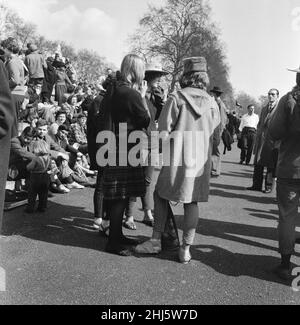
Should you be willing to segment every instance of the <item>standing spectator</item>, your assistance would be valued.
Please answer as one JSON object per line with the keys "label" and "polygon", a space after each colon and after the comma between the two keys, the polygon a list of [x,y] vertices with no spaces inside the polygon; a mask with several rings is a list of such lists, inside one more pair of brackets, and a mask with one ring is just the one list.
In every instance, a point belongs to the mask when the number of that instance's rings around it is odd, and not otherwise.
{"label": "standing spectator", "polygon": [[239,130],[240,122],[235,111],[228,113],[228,120],[227,129],[230,134],[232,138],[233,140],[235,135],[239,134]]}
{"label": "standing spectator", "polygon": [[254,113],[255,109],[255,105],[249,105],[247,109],[249,114],[245,114],[242,118],[239,130],[241,133],[240,145],[241,149],[240,164],[243,164],[246,160],[246,165],[249,165],[252,157],[252,154],[255,142],[257,127],[259,121],[259,117],[258,115]]}
{"label": "standing spectator", "polygon": [[227,116],[226,111],[226,107],[222,100],[221,101],[221,96],[224,92],[218,87],[214,87],[210,92],[212,93],[219,107],[221,120],[220,125],[215,129],[213,138],[214,138],[213,144],[212,155],[212,176],[217,177],[219,177],[221,173],[221,154],[219,146],[220,146],[221,140],[222,135],[226,127],[228,119]]}
{"label": "standing spectator", "polygon": [[73,84],[77,82],[77,74],[75,69],[72,64],[70,59],[68,58],[66,58],[66,63],[65,61],[66,67],[66,73],[68,76],[70,80]]}
{"label": "standing spectator", "polygon": [[279,95],[279,91],[276,89],[271,89],[268,94],[269,101],[267,105],[262,109],[259,121],[257,128],[257,132],[255,145],[254,150],[255,155],[254,164],[253,182],[252,187],[247,188],[247,190],[256,191],[262,191],[263,182],[264,174],[264,168],[267,167],[267,170],[265,178],[265,186],[264,193],[271,193],[275,179],[276,166],[278,157],[278,146],[276,142],[272,139],[268,133],[269,125],[270,121],[275,113],[278,103]]}
{"label": "standing spectator", "polygon": [[279,252],[281,255],[281,264],[275,269],[275,273],[282,279],[287,280],[291,278],[291,257],[294,252],[295,240],[295,232],[296,220],[298,216],[298,209],[300,193],[300,144],[299,140],[300,134],[300,68],[295,70],[290,70],[297,73],[296,78],[297,85],[288,93],[281,98],[275,113],[270,123],[269,130],[271,137],[275,140],[281,141],[279,152],[277,171],[277,196],[279,211],[279,222],[278,226],[279,246]]}
{"label": "standing spectator", "polygon": [[87,129],[88,151],[91,166],[89,167],[93,170],[97,170],[98,172],[96,185],[93,199],[94,207],[94,229],[100,229],[104,234],[108,235],[109,227],[109,221],[105,218],[104,213],[103,199],[102,190],[102,183],[103,169],[98,166],[96,159],[97,150],[97,146],[96,139],[98,134],[103,128],[104,118],[103,105],[101,105],[105,95],[105,91],[101,91],[98,95],[93,101],[90,108],[88,112],[87,121]]}
{"label": "standing spectator", "polygon": [[47,69],[47,65],[43,56],[43,55],[38,52],[38,47],[34,44],[29,44],[28,48],[30,53],[26,56],[25,61],[25,65],[27,66],[29,73],[29,84],[36,85],[37,83],[42,84],[45,76],[44,73],[44,68]]}
{"label": "standing spectator", "polygon": [[[152,227],[154,224],[154,219],[152,213],[152,202],[153,192],[151,188],[151,185],[155,169],[155,165],[151,165],[151,149],[153,149],[152,155],[157,148],[151,142],[151,132],[157,131],[156,121],[157,113],[162,111],[162,105],[163,101],[156,93],[160,83],[162,76],[167,75],[167,72],[163,71],[162,66],[159,64],[150,63],[152,64],[148,64],[146,68],[145,79],[148,85],[147,92],[145,97],[151,120],[147,132],[148,140],[148,144],[147,148],[143,148],[147,151],[148,159],[144,168],[145,179],[146,185],[146,192],[145,196],[141,198],[144,214],[143,223],[147,225]],[[132,230],[136,230],[136,226],[134,222],[134,218],[133,214],[134,206],[136,198],[129,199],[129,205],[126,211],[126,219],[124,223],[125,227]],[[161,101],[157,100],[158,96]]]}
{"label": "standing spectator", "polygon": [[4,64],[0,59],[0,153],[1,151],[0,158],[0,216],[0,235],[2,230],[3,207],[5,195],[5,186],[7,178],[8,167],[9,161],[10,143],[11,137],[11,128],[13,124],[15,116],[13,110],[13,106],[9,84],[7,72],[4,66]]}
{"label": "standing spectator", "polygon": [[55,95],[55,99],[58,103],[58,107],[59,105],[61,107],[64,101],[64,97],[68,92],[68,86],[73,86],[65,71],[65,64],[62,62],[58,62],[56,65],[57,68],[56,73],[56,80]]}
{"label": "standing spectator", "polygon": [[15,114],[16,118],[15,117],[15,122],[12,128],[12,137],[18,136],[18,126],[19,114],[21,110],[22,104],[25,98],[25,91],[26,93],[25,82],[24,69],[23,64],[21,60],[18,55],[20,48],[16,40],[12,38],[7,38],[9,39],[4,40],[1,44],[5,51],[6,61],[5,65],[8,72],[9,84],[11,92],[14,105]]}
{"label": "standing spectator", "polygon": [[[122,81],[116,83],[115,90],[106,103],[106,110],[111,117],[112,122],[115,126],[115,135],[117,139],[125,136],[127,140],[130,133],[137,130],[141,130],[148,127],[150,121],[150,117],[145,105],[144,98],[146,94],[147,86],[145,81],[143,81],[145,73],[145,65],[143,59],[138,56],[133,54],[129,54],[124,59],[121,66],[121,75]],[[110,165],[104,168],[103,179],[103,193],[106,204],[106,209],[110,222],[109,239],[106,247],[106,251],[114,254],[125,256],[131,255],[125,246],[127,244],[136,245],[138,242],[130,240],[123,235],[122,230],[122,226],[123,216],[130,197],[140,197],[145,195],[145,183],[143,169],[141,165],[135,166],[131,166],[129,162],[126,166],[121,166],[118,161],[116,166]],[[121,151],[128,156],[129,151],[132,149],[133,145],[128,143],[126,150],[117,147],[117,152]],[[124,135],[119,128],[119,123],[126,123],[128,134]]]}
{"label": "standing spectator", "polygon": [[47,68],[44,68],[44,76],[45,76],[42,89],[42,101],[45,102],[51,102],[51,99],[53,91],[54,86],[56,82],[56,72],[54,67],[53,66],[54,59],[51,57],[50,56],[47,60]]}
{"label": "standing spectator", "polygon": [[[191,260],[190,248],[193,243],[199,218],[198,202],[207,202],[209,194],[209,185],[211,168],[212,138],[215,129],[220,123],[220,115],[218,106],[215,101],[206,91],[206,87],[209,83],[206,60],[202,56],[184,59],[184,71],[181,80],[181,90],[171,94],[161,114],[159,121],[159,131],[167,131],[165,142],[170,152],[170,161],[162,167],[157,183],[154,195],[155,221],[152,239],[136,247],[136,252],[144,254],[158,254],[162,249],[161,241],[170,209],[170,201],[184,204],[183,243],[179,251],[179,262],[186,264]],[[172,136],[180,135],[184,137],[187,131],[192,135],[183,141],[171,141]],[[195,143],[194,139],[202,135],[201,143]],[[195,165],[191,165],[188,157],[194,157]]]}
{"label": "standing spectator", "polygon": [[32,151],[35,156],[35,158],[27,165],[27,169],[30,173],[29,183],[28,198],[28,204],[25,213],[33,213],[34,211],[36,200],[38,195],[39,200],[38,211],[42,213],[46,211],[47,206],[48,192],[50,184],[50,179],[51,161],[49,153],[49,148],[46,142],[42,140],[35,140],[32,145]]}

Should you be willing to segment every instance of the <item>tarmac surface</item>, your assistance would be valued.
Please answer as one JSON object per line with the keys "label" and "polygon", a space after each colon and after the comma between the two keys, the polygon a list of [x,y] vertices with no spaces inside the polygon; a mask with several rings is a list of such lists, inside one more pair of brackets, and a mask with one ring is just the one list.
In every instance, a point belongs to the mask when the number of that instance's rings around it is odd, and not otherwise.
{"label": "tarmac surface", "polygon": [[[290,283],[279,280],[271,271],[280,261],[277,251],[277,231],[278,209],[273,195],[247,191],[246,187],[251,186],[253,166],[239,165],[239,151],[235,148],[223,157],[222,176],[211,180],[211,194],[209,203],[200,204],[200,219],[192,252],[193,260],[189,265],[182,265],[178,263],[176,254],[170,252],[150,257],[140,256],[122,257],[109,254],[104,251],[106,240],[93,229],[93,189],[75,190],[66,195],[57,195],[49,200],[49,209],[45,214],[25,215],[24,207],[5,213],[3,235],[0,239],[0,266],[6,272],[6,291],[0,292],[0,305],[152,305],[265,304],[300,304],[300,293],[293,290]],[[142,218],[141,203],[138,199],[136,214],[137,231],[124,230],[126,235],[143,239],[151,236],[152,229],[141,223]],[[182,229],[183,207],[180,205],[172,207],[180,229]],[[292,261],[295,266],[300,265],[300,248],[298,244]],[[300,236],[300,228],[296,228]]]}

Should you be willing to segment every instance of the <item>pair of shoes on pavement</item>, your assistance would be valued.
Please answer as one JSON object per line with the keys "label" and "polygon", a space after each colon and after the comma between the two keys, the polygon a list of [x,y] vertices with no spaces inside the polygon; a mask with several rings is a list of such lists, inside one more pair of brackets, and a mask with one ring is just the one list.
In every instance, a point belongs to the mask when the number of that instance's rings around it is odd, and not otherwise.
{"label": "pair of shoes on pavement", "polygon": [[85,187],[77,183],[78,182],[74,182],[70,184],[68,184],[65,186],[69,189],[84,189]]}

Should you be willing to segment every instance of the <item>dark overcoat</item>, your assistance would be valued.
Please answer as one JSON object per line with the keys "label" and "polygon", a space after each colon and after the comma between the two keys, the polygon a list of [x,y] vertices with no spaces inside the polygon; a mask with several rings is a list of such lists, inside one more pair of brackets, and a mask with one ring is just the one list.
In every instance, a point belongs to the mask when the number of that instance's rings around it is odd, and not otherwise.
{"label": "dark overcoat", "polygon": [[5,192],[5,188],[7,176],[9,159],[10,148],[11,132],[11,128],[14,121],[14,111],[12,99],[11,94],[9,87],[7,72],[2,61],[0,59],[0,167],[1,165],[0,172],[0,235],[1,233],[2,223],[4,202]]}
{"label": "dark overcoat", "polygon": [[275,164],[274,157],[272,153],[277,146],[277,142],[273,140],[270,136],[268,131],[270,122],[277,108],[277,104],[269,114],[269,109],[268,105],[262,109],[257,129],[257,133],[255,146],[254,151],[255,156],[254,165],[260,165],[265,167],[274,168]]}

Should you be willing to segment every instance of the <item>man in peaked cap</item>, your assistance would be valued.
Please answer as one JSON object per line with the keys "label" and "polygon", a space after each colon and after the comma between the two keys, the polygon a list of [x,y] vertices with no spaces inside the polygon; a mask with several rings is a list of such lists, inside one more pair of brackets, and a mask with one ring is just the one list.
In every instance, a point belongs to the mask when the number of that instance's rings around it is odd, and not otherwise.
{"label": "man in peaked cap", "polygon": [[291,272],[292,268],[290,260],[293,253],[296,239],[295,234],[295,225],[296,221],[300,194],[300,144],[299,140],[300,132],[300,69],[288,70],[297,73],[296,78],[296,85],[293,89],[280,99],[277,109],[270,123],[269,130],[271,137],[275,140],[281,141],[278,160],[277,171],[277,198],[279,210],[278,237],[279,235],[279,252],[281,255],[281,264],[275,269],[275,273],[282,279],[287,280],[291,280]]}
{"label": "man in peaked cap", "polygon": [[221,174],[221,155],[219,147],[220,147],[221,139],[223,133],[225,129],[228,122],[228,120],[226,112],[227,109],[225,105],[221,99],[221,94],[222,96],[223,92],[219,87],[215,86],[210,92],[212,93],[219,107],[220,113],[221,121],[220,125],[215,129],[213,140],[214,139],[213,143],[212,160],[212,171],[211,173],[213,177],[219,177]]}

